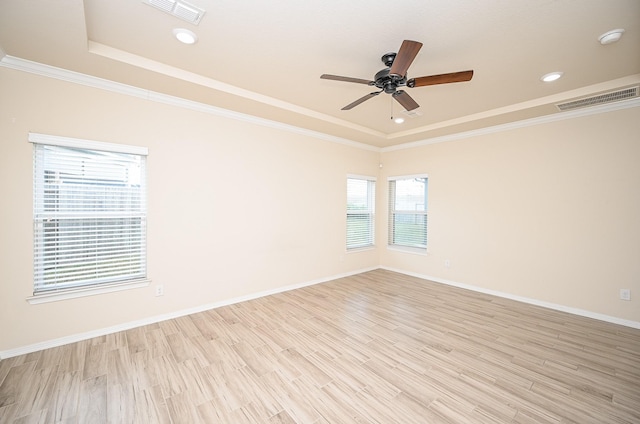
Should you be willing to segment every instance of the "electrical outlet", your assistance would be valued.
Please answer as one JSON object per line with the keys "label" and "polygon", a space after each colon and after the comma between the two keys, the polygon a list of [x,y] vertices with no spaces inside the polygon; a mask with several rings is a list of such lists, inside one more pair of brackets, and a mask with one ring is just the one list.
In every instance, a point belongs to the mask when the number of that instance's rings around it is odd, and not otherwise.
{"label": "electrical outlet", "polygon": [[444,265],[446,268],[450,268],[451,264],[450,260],[446,260],[444,261]]}
{"label": "electrical outlet", "polygon": [[620,289],[620,299],[622,300],[629,301],[631,300],[630,289]]}
{"label": "electrical outlet", "polygon": [[163,285],[156,285],[155,288],[155,296],[163,296],[164,294]]}

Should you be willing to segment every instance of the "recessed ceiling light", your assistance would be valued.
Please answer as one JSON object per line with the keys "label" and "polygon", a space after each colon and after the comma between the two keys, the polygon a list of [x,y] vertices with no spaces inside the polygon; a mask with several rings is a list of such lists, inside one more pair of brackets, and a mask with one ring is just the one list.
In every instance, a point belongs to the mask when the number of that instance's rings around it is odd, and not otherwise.
{"label": "recessed ceiling light", "polygon": [[399,118],[395,118],[394,121],[396,124],[400,124],[404,122],[404,118],[398,117]]}
{"label": "recessed ceiling light", "polygon": [[185,44],[193,44],[197,41],[197,37],[195,33],[189,30],[181,28],[177,28],[173,30],[173,32],[174,36],[181,42]]}
{"label": "recessed ceiling light", "polygon": [[551,82],[556,80],[560,78],[563,74],[563,72],[551,72],[553,73],[549,73],[542,76],[541,79],[544,82]]}
{"label": "recessed ceiling light", "polygon": [[623,29],[614,29],[603,34],[598,37],[599,42],[603,45],[609,44],[619,41],[622,36],[625,30]]}

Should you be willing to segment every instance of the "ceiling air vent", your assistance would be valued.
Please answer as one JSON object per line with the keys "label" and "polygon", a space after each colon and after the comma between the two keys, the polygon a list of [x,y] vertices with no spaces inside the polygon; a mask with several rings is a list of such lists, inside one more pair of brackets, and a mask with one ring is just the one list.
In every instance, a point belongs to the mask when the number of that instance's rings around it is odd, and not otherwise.
{"label": "ceiling air vent", "polygon": [[639,96],[639,86],[632,87],[623,89],[590,97],[559,104],[556,105],[560,111],[566,111],[581,108],[598,105],[615,102],[637,97]]}
{"label": "ceiling air vent", "polygon": [[143,0],[143,3],[147,4],[156,8],[193,24],[197,26],[205,13],[203,9],[183,1],[179,0]]}
{"label": "ceiling air vent", "polygon": [[422,113],[416,109],[409,111],[404,110],[403,113],[407,116],[411,118],[415,118],[423,115],[422,114]]}

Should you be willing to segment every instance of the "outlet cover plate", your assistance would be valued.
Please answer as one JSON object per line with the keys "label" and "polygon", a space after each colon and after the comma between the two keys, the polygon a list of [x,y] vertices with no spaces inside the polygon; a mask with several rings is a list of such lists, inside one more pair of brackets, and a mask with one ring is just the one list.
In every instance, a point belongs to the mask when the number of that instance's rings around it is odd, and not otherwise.
{"label": "outlet cover plate", "polygon": [[631,300],[630,289],[620,289],[620,299],[622,300],[629,301]]}

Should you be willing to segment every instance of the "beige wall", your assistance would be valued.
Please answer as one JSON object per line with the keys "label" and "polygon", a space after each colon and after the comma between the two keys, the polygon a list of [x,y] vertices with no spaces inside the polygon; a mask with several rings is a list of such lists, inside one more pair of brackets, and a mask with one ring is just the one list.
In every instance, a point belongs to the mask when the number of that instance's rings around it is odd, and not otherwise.
{"label": "beige wall", "polygon": [[[640,107],[410,149],[380,153],[329,142],[307,136],[153,102],[7,69],[0,68],[0,317],[0,352],[6,351],[249,295],[381,266],[628,320],[640,322],[640,172]],[[150,287],[38,305],[25,302],[32,290],[32,145],[26,141],[29,132],[148,146],[149,214],[148,244]],[[429,173],[429,255],[422,256],[390,251],[386,248],[386,177],[422,173]],[[345,254],[345,179],[347,174],[378,175],[378,250]],[[618,300],[618,288],[631,288],[632,302]],[[154,297],[154,285],[163,284],[165,296]],[[451,260],[451,268],[444,268],[444,260]]]}
{"label": "beige wall", "polygon": [[[377,250],[345,255],[345,206],[347,173],[377,175],[380,154],[284,131],[166,105],[16,71],[0,67],[0,320],[0,352],[12,349],[248,295],[374,267],[378,265]],[[30,132],[145,146],[149,148],[148,269],[152,287],[31,306],[26,300],[32,291],[32,145],[26,140]],[[165,296],[154,297],[154,285],[163,284]]]}
{"label": "beige wall", "polygon": [[[640,111],[638,107],[578,118],[404,150],[390,151],[382,154],[383,172],[381,177],[425,173],[429,175],[428,256],[412,255],[381,249],[381,266],[477,287],[640,323]],[[386,242],[386,210],[382,209],[378,223],[383,247]],[[631,288],[632,301],[619,300],[619,288]],[[387,195],[382,189],[378,197],[386,203]],[[450,260],[450,268],[445,267],[445,260]]]}

